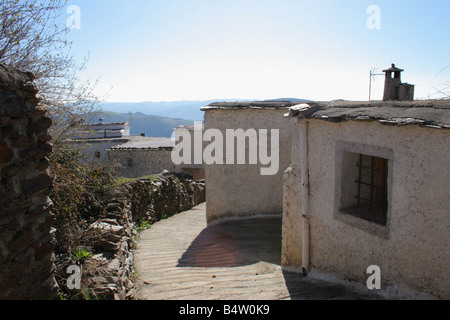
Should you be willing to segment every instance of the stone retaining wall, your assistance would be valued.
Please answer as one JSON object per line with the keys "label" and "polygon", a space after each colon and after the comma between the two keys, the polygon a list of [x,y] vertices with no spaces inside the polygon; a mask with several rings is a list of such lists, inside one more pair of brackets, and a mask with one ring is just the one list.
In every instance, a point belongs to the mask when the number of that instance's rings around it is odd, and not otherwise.
{"label": "stone retaining wall", "polygon": [[103,300],[123,300],[134,299],[136,295],[133,279],[134,259],[132,249],[137,237],[138,226],[145,221],[153,223],[190,209],[205,201],[206,191],[204,182],[190,180],[174,174],[162,174],[153,180],[140,180],[117,187],[114,193],[114,200],[106,208],[106,214],[104,218],[94,223],[91,227],[97,254],[84,264],[87,271],[82,276],[88,278],[83,281],[91,291],[95,292],[96,297]]}

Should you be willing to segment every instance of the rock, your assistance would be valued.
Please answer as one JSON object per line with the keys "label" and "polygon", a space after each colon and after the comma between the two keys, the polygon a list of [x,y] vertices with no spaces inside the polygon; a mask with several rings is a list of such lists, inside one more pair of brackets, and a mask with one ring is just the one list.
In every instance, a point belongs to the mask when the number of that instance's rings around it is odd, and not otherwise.
{"label": "rock", "polygon": [[120,226],[120,225],[117,221],[117,219],[107,218],[103,218],[105,219],[101,219],[97,222],[102,223],[104,223],[109,224],[115,226]]}
{"label": "rock", "polygon": [[12,149],[5,143],[7,142],[0,142],[0,165],[3,165],[8,163],[12,161],[14,157],[14,153]]}
{"label": "rock", "polygon": [[109,262],[107,266],[108,270],[118,272],[120,268],[120,264],[121,266],[119,259],[114,259],[110,262]]}
{"label": "rock", "polygon": [[137,293],[135,289],[131,289],[131,291],[130,289],[126,295],[126,299],[129,300],[135,300],[137,297]]}
{"label": "rock", "polygon": [[[115,235],[122,235],[124,232],[124,227],[118,225],[116,221],[114,220],[109,219],[108,222],[102,222],[107,220],[106,219],[93,223],[90,228],[93,230],[101,231],[99,232],[104,233],[111,233]],[[110,224],[113,223],[115,224]]]}
{"label": "rock", "polygon": [[22,190],[25,192],[30,192],[37,189],[47,189],[52,187],[53,185],[53,179],[46,174],[42,174],[38,176],[37,177],[31,178],[22,182]]}
{"label": "rock", "polygon": [[118,244],[113,242],[103,240],[99,240],[99,241],[95,243],[95,247],[101,250],[108,251],[116,251],[118,248]]}

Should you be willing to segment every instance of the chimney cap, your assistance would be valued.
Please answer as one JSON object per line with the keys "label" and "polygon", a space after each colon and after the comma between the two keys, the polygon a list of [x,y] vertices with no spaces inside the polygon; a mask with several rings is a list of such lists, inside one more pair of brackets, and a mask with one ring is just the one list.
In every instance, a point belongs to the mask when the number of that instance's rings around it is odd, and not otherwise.
{"label": "chimney cap", "polygon": [[386,70],[384,70],[382,71],[386,73],[389,72],[402,72],[405,70],[397,68],[395,64],[393,64],[390,66],[392,67]]}

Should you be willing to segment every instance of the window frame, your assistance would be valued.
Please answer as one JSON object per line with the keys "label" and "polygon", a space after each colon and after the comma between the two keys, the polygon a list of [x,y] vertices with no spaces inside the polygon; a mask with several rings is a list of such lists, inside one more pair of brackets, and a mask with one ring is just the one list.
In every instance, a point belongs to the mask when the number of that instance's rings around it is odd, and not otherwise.
{"label": "window frame", "polygon": [[[389,148],[339,140],[336,143],[335,193],[335,207],[334,218],[340,221],[369,233],[385,238],[389,237],[390,216],[391,212],[392,202],[393,171],[395,163],[393,150]],[[363,215],[359,208],[355,208],[355,201],[358,185],[355,181],[359,180],[359,171],[356,165],[359,163],[360,155],[384,159],[387,163],[387,177],[385,178],[386,186],[386,207],[382,223],[361,217]]]}
{"label": "window frame", "polygon": [[353,207],[347,208],[341,208],[341,210],[356,217],[385,226],[387,225],[387,217],[389,201],[388,200],[388,175],[389,161],[390,160],[374,156],[362,154],[358,154],[359,160],[356,166],[358,173],[358,178],[355,182],[357,185],[357,192],[355,196],[356,203]]}

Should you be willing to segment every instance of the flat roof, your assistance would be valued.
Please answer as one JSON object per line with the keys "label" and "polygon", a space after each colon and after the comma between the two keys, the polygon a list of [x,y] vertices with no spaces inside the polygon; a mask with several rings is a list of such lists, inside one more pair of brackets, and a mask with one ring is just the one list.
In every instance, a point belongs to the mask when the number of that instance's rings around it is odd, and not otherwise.
{"label": "flat roof", "polygon": [[176,130],[195,131],[193,130],[202,130],[204,129],[204,125],[203,123],[200,125],[182,125],[177,127]]}
{"label": "flat roof", "polygon": [[109,149],[114,150],[172,150],[175,146],[175,142],[170,138],[158,138],[148,137],[134,136],[130,136],[128,142],[124,144],[118,145]]}
{"label": "flat roof", "polygon": [[232,110],[253,109],[269,109],[276,110],[274,109],[287,110],[293,106],[298,105],[302,101],[295,101],[288,100],[284,101],[257,101],[235,102],[216,102],[209,105],[201,108],[202,111],[215,110]]}
{"label": "flat roof", "polygon": [[117,126],[128,126],[129,124],[128,122],[112,123],[108,123],[104,122],[106,123],[94,123],[92,124],[88,123],[80,125],[83,127],[100,127]]}
{"label": "flat roof", "polygon": [[310,102],[306,104],[300,104],[291,107],[287,117],[296,117],[300,119],[317,119],[332,122],[341,122],[349,120],[360,121],[379,121],[381,124],[402,126],[407,125],[419,125],[423,127],[442,129],[450,129],[450,100],[428,100],[408,101],[404,102],[398,101],[384,101],[364,102],[338,100],[329,102]]}

